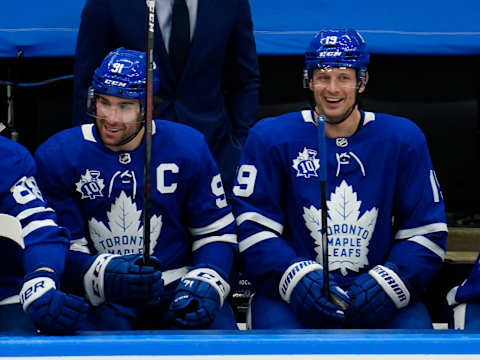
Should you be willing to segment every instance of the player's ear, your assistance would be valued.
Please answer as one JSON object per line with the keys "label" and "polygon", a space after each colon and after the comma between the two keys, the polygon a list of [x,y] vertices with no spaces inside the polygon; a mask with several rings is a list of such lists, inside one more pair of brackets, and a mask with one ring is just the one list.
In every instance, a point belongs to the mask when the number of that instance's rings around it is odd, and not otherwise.
{"label": "player's ear", "polygon": [[365,74],[365,77],[361,79],[361,82],[358,91],[359,93],[363,93],[365,91],[366,85],[368,81],[369,77],[369,73],[367,71]]}

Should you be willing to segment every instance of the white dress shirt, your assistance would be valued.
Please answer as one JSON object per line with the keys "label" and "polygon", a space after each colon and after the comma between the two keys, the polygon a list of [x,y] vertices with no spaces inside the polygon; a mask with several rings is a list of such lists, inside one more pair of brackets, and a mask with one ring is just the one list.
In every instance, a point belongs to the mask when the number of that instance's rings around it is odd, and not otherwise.
{"label": "white dress shirt", "polygon": [[[156,0],[156,13],[159,23],[160,30],[161,30],[164,42],[167,52],[169,51],[169,45],[168,47],[171,31],[171,23],[172,11],[174,0]],[[195,30],[197,14],[198,4],[198,0],[185,0],[189,10],[190,32],[190,39],[192,39]]]}

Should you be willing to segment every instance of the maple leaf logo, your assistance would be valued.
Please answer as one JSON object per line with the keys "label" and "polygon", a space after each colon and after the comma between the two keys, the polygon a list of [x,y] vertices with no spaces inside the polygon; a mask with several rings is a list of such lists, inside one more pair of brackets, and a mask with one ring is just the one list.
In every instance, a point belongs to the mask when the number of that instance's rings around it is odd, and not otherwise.
{"label": "maple leaf logo", "polygon": [[[143,226],[140,226],[140,220],[142,215],[142,211],[137,209],[136,203],[122,191],[118,198],[113,202],[109,211],[107,211],[108,227],[100,221],[93,218],[88,222],[90,236],[95,246],[99,253],[110,253],[123,255],[141,253],[143,249]],[[151,252],[152,254],[162,227],[162,217],[154,215],[151,218]]]}
{"label": "maple leaf logo", "polygon": [[[328,216],[328,224],[327,235],[329,243],[329,267],[331,271],[339,269],[344,276],[347,275],[347,270],[358,272],[362,267],[368,265],[368,246],[375,227],[378,214],[378,209],[374,207],[370,210],[365,211],[360,217],[361,200],[357,200],[357,195],[344,179],[340,185],[336,187],[335,192],[331,193],[330,200],[327,200]],[[315,248],[317,255],[316,261],[322,263],[322,257],[321,218],[322,210],[316,209],[313,205],[308,208],[304,207],[304,212],[303,216],[306,225],[317,246]]]}

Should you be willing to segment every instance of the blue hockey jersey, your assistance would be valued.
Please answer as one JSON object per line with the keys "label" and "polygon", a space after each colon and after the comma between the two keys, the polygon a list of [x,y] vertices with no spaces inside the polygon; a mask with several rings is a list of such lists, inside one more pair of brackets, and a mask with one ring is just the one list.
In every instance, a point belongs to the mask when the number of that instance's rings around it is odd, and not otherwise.
{"label": "blue hockey jersey", "polygon": [[244,149],[234,188],[233,206],[239,229],[239,248],[246,276],[251,279],[258,290],[278,295],[278,283],[281,276],[293,259],[303,257],[322,263],[320,168],[326,165],[327,175],[328,240],[329,268],[338,284],[348,286],[354,277],[369,270],[376,265],[391,262],[397,265],[403,280],[410,284],[412,293],[420,293],[439,269],[444,259],[447,228],[443,201],[438,182],[433,169],[425,139],[419,128],[408,119],[362,111],[361,127],[353,136],[345,138],[326,138],[326,164],[320,163],[316,128],[312,112],[306,110],[263,120],[252,128]]}
{"label": "blue hockey jersey", "polygon": [[25,246],[25,251],[10,239],[0,238],[0,242],[2,249],[2,260],[0,264],[0,302],[18,302],[15,296],[19,291],[25,273],[29,273],[40,267],[47,267],[53,269],[58,275],[62,274],[69,241],[67,231],[57,225],[55,212],[47,206],[38,188],[34,177],[36,169],[32,156],[24,147],[0,135],[0,155],[3,159],[0,163],[0,213],[7,214],[16,218],[20,222]]}
{"label": "blue hockey jersey", "polygon": [[[123,255],[141,253],[143,249],[143,213],[144,179],[144,142],[133,151],[113,152],[103,145],[93,124],[86,124],[54,135],[38,148],[35,155],[38,166],[38,182],[48,201],[58,214],[59,223],[69,229],[72,237],[71,250],[92,254],[107,253]],[[237,247],[237,241],[235,223],[231,208],[227,203],[218,169],[201,134],[189,127],[166,121],[154,121],[153,126],[152,149],[151,233],[151,253],[160,260],[163,270],[171,270],[199,264],[211,265],[229,275]]]}

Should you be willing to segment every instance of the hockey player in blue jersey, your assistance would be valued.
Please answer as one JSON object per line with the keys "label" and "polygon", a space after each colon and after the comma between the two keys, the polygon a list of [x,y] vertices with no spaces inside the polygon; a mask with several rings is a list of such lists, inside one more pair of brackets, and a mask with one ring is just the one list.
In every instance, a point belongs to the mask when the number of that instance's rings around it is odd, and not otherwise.
{"label": "hockey player in blue jersey", "polygon": [[480,253],[475,262],[467,279],[461,284],[451,289],[447,294],[446,301],[449,308],[450,317],[449,322],[449,328],[460,330],[480,330]]}
{"label": "hockey player in blue jersey", "polygon": [[72,333],[85,316],[89,307],[83,299],[74,295],[68,295],[60,290],[60,278],[63,272],[68,246],[68,234],[64,228],[58,226],[54,211],[47,206],[38,188],[34,177],[36,169],[32,156],[24,147],[0,135],[0,154],[2,158],[0,165],[1,180],[0,185],[0,243],[3,259],[0,265],[0,332],[34,333],[38,330],[44,333],[59,334]]}
{"label": "hockey player in blue jersey", "polygon": [[[318,32],[306,52],[304,81],[312,96],[312,109],[261,120],[251,130],[244,149],[235,184],[233,206],[239,232],[239,250],[245,276],[252,281],[256,292],[250,303],[251,328],[431,328],[432,324],[427,309],[421,301],[423,292],[442,264],[445,252],[447,229],[442,197],[423,134],[413,122],[404,118],[359,110],[357,103],[359,94],[364,92],[368,79],[367,68],[369,58],[363,38],[355,30],[330,30]],[[323,291],[321,198],[319,174],[323,167],[327,167],[327,224],[330,294],[347,306],[341,306]],[[325,123],[326,163],[322,162],[317,137],[317,124],[320,114]]]}
{"label": "hockey player in blue jersey", "polygon": [[[139,261],[143,246],[142,210],[143,206],[144,143],[145,69],[145,53],[120,48],[109,53],[94,74],[87,112],[95,118],[95,123],[83,125],[55,134],[38,148],[35,155],[39,170],[38,181],[50,204],[57,211],[59,223],[71,231],[71,250],[67,259],[66,274],[70,284],[85,284],[77,292],[84,292],[94,308],[90,328],[113,329],[132,329],[199,328],[236,329],[236,324],[233,312],[225,300],[229,292],[229,279],[237,249],[235,221],[230,207],[227,203],[218,169],[201,134],[189,127],[171,122],[157,120],[153,122],[151,215],[151,248],[156,270],[144,276],[161,273],[161,279],[144,285],[151,286],[151,298],[146,291],[143,297],[135,283],[128,286],[129,276],[142,271]],[[125,266],[124,282],[112,278],[120,289],[115,299],[102,290],[102,268],[108,275],[110,263],[122,259]],[[154,89],[159,80],[155,73]]]}

